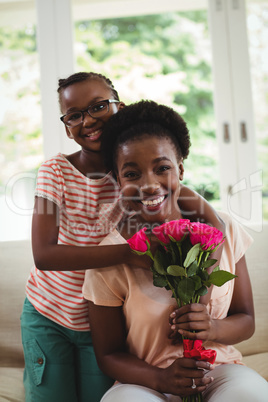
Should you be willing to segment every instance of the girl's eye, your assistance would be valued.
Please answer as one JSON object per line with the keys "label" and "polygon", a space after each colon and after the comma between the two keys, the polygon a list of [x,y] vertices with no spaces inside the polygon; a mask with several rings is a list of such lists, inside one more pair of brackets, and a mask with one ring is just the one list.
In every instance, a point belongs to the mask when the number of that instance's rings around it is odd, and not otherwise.
{"label": "girl's eye", "polygon": [[91,108],[91,112],[96,113],[101,112],[106,106],[106,104],[100,103],[98,104],[92,105]]}
{"label": "girl's eye", "polygon": [[77,113],[73,113],[66,116],[68,116],[68,120],[71,121],[75,121],[80,119],[82,115],[82,113],[80,112],[75,112]]}

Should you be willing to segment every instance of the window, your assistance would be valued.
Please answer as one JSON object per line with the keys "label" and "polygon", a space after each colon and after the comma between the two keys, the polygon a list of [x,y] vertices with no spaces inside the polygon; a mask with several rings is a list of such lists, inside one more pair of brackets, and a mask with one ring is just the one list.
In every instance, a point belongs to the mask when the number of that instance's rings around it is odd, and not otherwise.
{"label": "window", "polygon": [[[122,99],[127,103],[144,98],[150,98],[176,108],[188,122],[192,137],[191,153],[186,165],[186,183],[199,191],[219,208],[223,207],[245,224],[262,217],[260,193],[263,201],[263,217],[268,220],[268,168],[267,103],[268,95],[267,40],[268,0],[261,0],[188,0],[177,2],[167,0],[163,3],[153,1],[129,0],[128,7],[121,7],[118,1],[109,0],[110,6],[105,8],[97,1],[85,2],[81,0],[66,1],[64,8],[55,7],[54,0],[27,2],[27,9],[19,8],[21,26],[7,26],[7,21],[18,21],[13,2],[0,2],[0,46],[1,50],[0,83],[0,135],[1,143],[0,158],[2,168],[0,172],[0,241],[29,238],[36,172],[41,162],[59,151],[69,153],[76,150],[67,138],[60,122],[56,89],[58,79],[80,70],[98,70],[112,79]],[[39,29],[38,53],[36,41],[36,25]],[[35,20],[35,4],[38,12],[38,25]],[[256,211],[258,216],[251,216],[251,211]],[[47,24],[49,19],[51,27],[48,33]],[[257,143],[257,157],[253,154]],[[250,65],[246,56],[249,49]]]}
{"label": "window", "polygon": [[1,163],[0,178],[0,218],[1,222],[0,241],[9,240],[14,240],[30,237],[30,219],[32,212],[34,187],[37,168],[44,158],[41,130],[41,115],[39,81],[39,71],[38,56],[36,44],[36,30],[34,24],[28,24],[22,26],[0,27],[0,47],[1,51],[0,80],[1,89],[0,94],[0,139],[1,143],[0,156]]}
{"label": "window", "polygon": [[257,146],[257,157],[258,169],[261,171],[262,189],[263,215],[266,220],[268,219],[268,44],[268,1],[247,0],[247,25],[249,49],[251,74],[253,98],[253,105],[255,121],[256,138]]}
{"label": "window", "polygon": [[213,105],[213,88],[211,67],[212,61],[212,54],[208,26],[207,10],[199,11],[173,12],[151,15],[99,20],[80,20],[75,23],[75,45],[76,71],[96,71],[102,73],[113,81],[121,99],[127,104],[144,99],[151,99],[175,108],[184,118],[190,130],[192,144],[189,159],[185,161],[185,170],[184,183],[198,191],[216,205],[219,206],[219,177],[217,143],[215,131],[215,121]]}

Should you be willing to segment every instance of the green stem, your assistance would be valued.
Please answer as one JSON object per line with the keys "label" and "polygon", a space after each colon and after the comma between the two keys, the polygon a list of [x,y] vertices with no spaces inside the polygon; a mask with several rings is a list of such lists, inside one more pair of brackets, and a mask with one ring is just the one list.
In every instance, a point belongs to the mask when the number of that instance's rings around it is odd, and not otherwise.
{"label": "green stem", "polygon": [[179,299],[178,299],[174,288],[168,279],[168,278],[165,274],[165,278],[168,284],[170,289],[171,289],[173,295],[177,303],[178,307],[181,307],[181,303]]}
{"label": "green stem", "polygon": [[177,247],[179,251],[179,254],[180,266],[182,266],[182,255],[181,246],[179,242],[176,242]]}
{"label": "green stem", "polygon": [[154,258],[150,250],[148,250],[144,253],[147,255],[152,259],[153,262],[154,260]]}
{"label": "green stem", "polygon": [[198,263],[198,267],[200,267],[201,260],[204,252],[202,251],[201,250],[199,257],[197,265]]}
{"label": "green stem", "polygon": [[210,254],[209,252],[206,252],[206,255],[204,260],[205,262],[208,258]]}

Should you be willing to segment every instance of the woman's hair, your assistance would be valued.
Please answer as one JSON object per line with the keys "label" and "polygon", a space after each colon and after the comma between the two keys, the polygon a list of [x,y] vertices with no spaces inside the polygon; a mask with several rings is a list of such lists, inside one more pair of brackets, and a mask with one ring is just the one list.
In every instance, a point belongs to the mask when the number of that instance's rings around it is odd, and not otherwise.
{"label": "woman's hair", "polygon": [[117,91],[116,91],[112,82],[109,78],[105,77],[104,75],[93,72],[80,72],[73,74],[65,79],[59,79],[57,92],[59,93],[59,98],[60,98],[62,90],[71,85],[75,83],[84,81],[89,80],[101,80],[105,82],[105,83],[110,89],[115,100],[120,100]]}
{"label": "woman's hair", "polygon": [[190,141],[189,131],[185,122],[181,116],[171,108],[164,105],[157,104],[155,101],[143,100],[134,104],[125,107],[112,116],[105,125],[102,137],[102,149],[104,160],[107,170],[117,171],[116,165],[118,150],[121,145],[132,140],[139,139],[143,136],[156,136],[160,138],[169,138],[174,145],[177,152],[178,161],[181,158],[186,159],[189,153]]}

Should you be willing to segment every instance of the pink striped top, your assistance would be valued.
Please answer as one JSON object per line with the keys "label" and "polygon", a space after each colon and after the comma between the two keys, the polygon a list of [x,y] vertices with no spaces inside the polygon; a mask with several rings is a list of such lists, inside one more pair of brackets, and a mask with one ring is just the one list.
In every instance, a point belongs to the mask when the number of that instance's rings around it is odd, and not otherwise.
{"label": "pink striped top", "polygon": [[[42,164],[38,173],[35,196],[46,198],[57,204],[60,210],[58,244],[82,246],[98,245],[109,232],[115,228],[122,216],[118,201],[118,188],[110,173],[99,179],[94,179],[94,175],[87,177],[77,170],[62,154],[58,155]],[[84,280],[85,271],[41,271],[33,266],[26,287],[26,293],[29,300],[41,314],[63,326],[78,331],[90,331],[87,303],[82,294],[82,287]]]}

